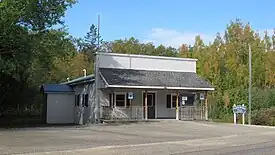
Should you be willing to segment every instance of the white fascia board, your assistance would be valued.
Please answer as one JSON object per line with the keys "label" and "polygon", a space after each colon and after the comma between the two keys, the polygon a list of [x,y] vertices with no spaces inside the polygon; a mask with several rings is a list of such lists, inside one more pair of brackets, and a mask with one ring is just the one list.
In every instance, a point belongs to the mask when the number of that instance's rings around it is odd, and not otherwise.
{"label": "white fascia board", "polygon": [[198,90],[209,91],[213,91],[216,89],[214,88],[203,88],[187,87],[171,87],[155,86],[135,86],[119,85],[108,85],[108,87],[113,88],[129,88],[144,89],[167,89],[174,90],[172,89],[177,90]]}
{"label": "white fascia board", "polygon": [[145,55],[129,54],[116,53],[100,52],[96,52],[97,55],[105,55],[114,56],[127,57],[142,58],[160,59],[168,60],[172,60],[187,61],[198,61],[198,59],[188,58],[171,57],[161,56],[155,56]]}

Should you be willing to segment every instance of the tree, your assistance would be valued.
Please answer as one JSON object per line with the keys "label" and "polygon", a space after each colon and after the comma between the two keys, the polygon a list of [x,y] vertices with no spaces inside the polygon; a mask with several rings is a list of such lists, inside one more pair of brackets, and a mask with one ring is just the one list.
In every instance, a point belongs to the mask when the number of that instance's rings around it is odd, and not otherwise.
{"label": "tree", "polygon": [[[1,81],[10,84],[1,86],[0,102],[0,106],[3,104],[14,103],[18,108],[25,104],[34,102],[33,98],[37,95],[29,89],[37,91],[38,86],[42,81],[47,79],[39,72],[46,72],[52,68],[52,64],[56,58],[73,55],[74,47],[71,41],[71,37],[66,33],[64,29],[53,29],[52,27],[56,25],[63,25],[63,21],[61,19],[64,15],[67,8],[73,5],[76,1],[72,0],[59,0],[53,1],[31,0],[19,0],[15,1],[5,0],[0,1],[0,59]],[[17,83],[17,85],[14,85],[10,82]],[[3,94],[6,90],[11,90]]]}
{"label": "tree", "polygon": [[[95,53],[99,51],[101,51],[100,45],[103,43],[103,39],[99,36],[97,28],[93,23],[90,27],[89,31],[84,37],[84,39],[80,39],[78,44],[80,48],[80,52],[82,52],[88,55],[89,56],[89,60],[92,61]],[[98,44],[99,41],[99,46]]]}
{"label": "tree", "polygon": [[176,56],[177,54],[177,50],[174,48],[170,47],[166,47],[162,45],[161,45],[157,47],[151,43],[140,43],[139,40],[133,37],[130,37],[132,38],[121,40],[122,39],[113,41],[111,46],[112,52],[119,53],[138,54],[150,55],[161,56]]}

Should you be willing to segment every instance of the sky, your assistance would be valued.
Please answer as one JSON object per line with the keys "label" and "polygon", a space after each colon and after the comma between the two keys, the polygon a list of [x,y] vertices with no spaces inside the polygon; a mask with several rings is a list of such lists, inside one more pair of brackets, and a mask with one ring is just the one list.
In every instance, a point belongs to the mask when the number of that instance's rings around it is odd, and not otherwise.
{"label": "sky", "polygon": [[270,32],[275,28],[275,0],[188,0],[96,0],[78,0],[78,3],[71,8],[67,10],[65,17],[65,23],[68,27],[70,34],[76,37],[83,37],[89,30],[90,24],[97,24],[97,18],[100,13],[100,33],[103,39],[107,41],[132,37],[138,38],[141,42],[152,42],[156,45],[161,45],[177,47],[183,44],[190,44],[194,43],[195,36],[199,34],[206,43],[207,43],[213,40],[217,32],[223,33],[230,21],[239,18],[245,23],[249,22],[253,29],[258,30],[260,33],[266,30]]}

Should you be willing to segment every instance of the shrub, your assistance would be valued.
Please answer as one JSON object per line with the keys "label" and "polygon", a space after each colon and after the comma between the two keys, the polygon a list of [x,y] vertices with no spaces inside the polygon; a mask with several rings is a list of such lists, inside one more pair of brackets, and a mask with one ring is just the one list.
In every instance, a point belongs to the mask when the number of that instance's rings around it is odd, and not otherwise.
{"label": "shrub", "polygon": [[275,124],[275,107],[270,107],[272,108],[264,108],[257,110],[252,111],[252,124],[259,125],[265,125],[274,126]]}

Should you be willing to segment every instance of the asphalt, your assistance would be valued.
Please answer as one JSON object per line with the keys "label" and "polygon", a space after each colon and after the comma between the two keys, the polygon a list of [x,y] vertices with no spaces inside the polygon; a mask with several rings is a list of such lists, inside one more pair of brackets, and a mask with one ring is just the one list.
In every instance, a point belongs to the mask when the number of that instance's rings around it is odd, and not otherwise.
{"label": "asphalt", "polygon": [[141,155],[139,154],[158,155],[192,155],[199,154],[210,155],[214,154],[229,155],[246,154],[250,155],[267,154],[275,154],[275,128],[269,127],[248,126],[217,123],[195,122],[168,120],[162,120],[158,122],[148,122],[136,123],[125,125],[94,125],[87,127],[75,128],[77,127],[49,127],[1,130],[0,133],[0,154],[15,154],[52,155],[65,154],[70,155],[74,154],[81,155],[109,155],[113,154],[120,155]]}

